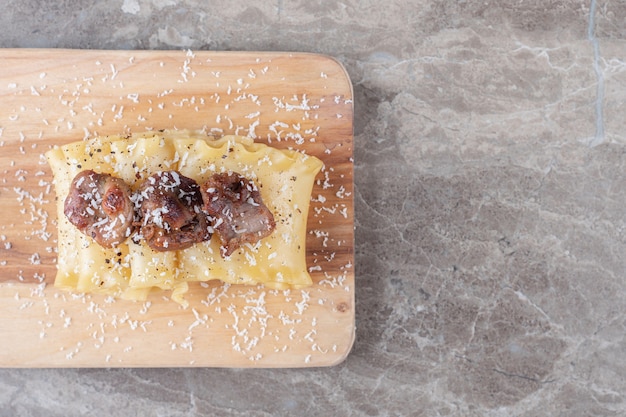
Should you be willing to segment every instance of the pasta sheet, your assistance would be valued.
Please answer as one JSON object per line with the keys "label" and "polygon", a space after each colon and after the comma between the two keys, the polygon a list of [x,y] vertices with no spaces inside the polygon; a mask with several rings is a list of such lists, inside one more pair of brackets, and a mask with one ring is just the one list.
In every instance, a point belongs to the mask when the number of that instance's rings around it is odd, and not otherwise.
{"label": "pasta sheet", "polygon": [[[129,137],[109,136],[71,143],[48,151],[46,155],[53,172],[57,194],[58,228],[58,256],[55,286],[74,291],[103,293],[134,300],[144,300],[153,289],[172,290],[172,298],[185,306],[184,294],[188,289],[188,282],[218,280],[233,284],[261,284],[276,289],[301,288],[312,284],[306,265],[306,225],[310,198],[315,177],[322,166],[320,159],[292,150],[279,150],[240,136],[227,136],[215,138],[199,133],[184,131],[165,131],[136,134]],[[114,248],[105,249],[76,229],[65,217],[63,207],[72,180],[80,172],[87,169],[119,176],[135,191],[142,180],[159,171],[176,170],[202,184],[214,173],[230,171],[238,172],[257,184],[264,202],[274,215],[276,227],[272,234],[253,245],[247,244],[225,259],[220,256],[220,240],[215,234],[210,240],[179,251],[156,252],[143,242],[135,243],[130,239]]]}

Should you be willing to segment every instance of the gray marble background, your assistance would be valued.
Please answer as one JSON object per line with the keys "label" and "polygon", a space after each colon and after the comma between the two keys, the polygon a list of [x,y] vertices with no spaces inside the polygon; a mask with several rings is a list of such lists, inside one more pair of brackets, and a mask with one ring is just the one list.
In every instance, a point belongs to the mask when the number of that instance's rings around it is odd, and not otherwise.
{"label": "gray marble background", "polygon": [[626,2],[614,0],[464,0],[363,1],[279,0],[271,2],[172,0],[62,1],[4,0],[0,20],[0,47],[52,47],[112,49],[178,49],[312,51],[336,56],[346,67],[355,86],[355,125],[357,340],[348,360],[334,368],[302,370],[164,369],[0,370],[0,416],[133,415],[137,416],[242,415],[355,416],[626,416],[626,256],[625,218],[626,200]]}

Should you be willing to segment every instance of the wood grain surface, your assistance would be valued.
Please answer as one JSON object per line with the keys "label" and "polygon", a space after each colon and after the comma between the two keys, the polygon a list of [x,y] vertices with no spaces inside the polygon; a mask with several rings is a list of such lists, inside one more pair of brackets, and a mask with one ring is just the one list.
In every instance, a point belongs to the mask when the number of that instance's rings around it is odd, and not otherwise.
{"label": "wood grain surface", "polygon": [[[353,189],[353,111],[351,83],[343,67],[331,58],[314,54],[170,51],[10,50],[0,50],[0,236],[0,367],[158,367],[171,366],[272,367],[329,366],[343,361],[354,340]],[[275,291],[260,287],[229,286],[214,282],[192,286],[188,298],[191,306],[184,310],[162,293],[152,294],[147,302],[130,302],[97,295],[74,294],[54,289],[56,243],[54,192],[50,170],[42,155],[53,146],[99,135],[172,128],[211,131],[217,134],[241,134],[280,148],[292,147],[321,158],[325,165],[314,186],[308,220],[307,261],[315,285],[303,290]]]}

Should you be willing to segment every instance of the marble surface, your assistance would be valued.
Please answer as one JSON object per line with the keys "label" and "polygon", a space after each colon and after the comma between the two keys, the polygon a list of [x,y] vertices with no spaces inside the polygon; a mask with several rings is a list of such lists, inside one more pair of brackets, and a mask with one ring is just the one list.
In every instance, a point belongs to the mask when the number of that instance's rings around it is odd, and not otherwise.
{"label": "marble surface", "polygon": [[322,2],[318,0],[258,2],[214,1],[133,0],[97,2],[8,1],[1,16],[0,46],[126,49],[178,49],[311,51],[332,55],[345,65],[355,86],[355,126],[357,334],[355,346],[346,361],[333,368],[297,370],[164,369],[0,370],[0,416],[136,415],[141,416],[233,415],[481,416],[626,416],[626,216],[626,4],[616,0],[447,1],[443,0]]}

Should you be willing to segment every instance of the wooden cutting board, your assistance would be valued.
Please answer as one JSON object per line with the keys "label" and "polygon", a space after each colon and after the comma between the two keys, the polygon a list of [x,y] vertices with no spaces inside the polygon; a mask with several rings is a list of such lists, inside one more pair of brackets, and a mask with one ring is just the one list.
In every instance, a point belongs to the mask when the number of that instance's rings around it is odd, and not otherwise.
{"label": "wooden cutting board", "polygon": [[[0,367],[140,367],[191,366],[238,367],[302,367],[335,365],[346,357],[354,341],[353,186],[353,98],[350,80],[342,66],[331,58],[314,54],[168,51],[8,50],[0,50],[0,336]],[[192,286],[189,296],[190,308],[184,309],[168,299],[168,294],[154,294],[147,303],[116,300],[103,296],[68,293],[54,288],[56,240],[54,194],[50,170],[42,155],[53,146],[98,135],[171,128],[213,131],[217,133],[248,135],[278,148],[292,147],[319,157],[326,164],[314,187],[308,220],[307,261],[315,285],[303,290],[275,291],[260,287],[227,286],[217,282]]]}

